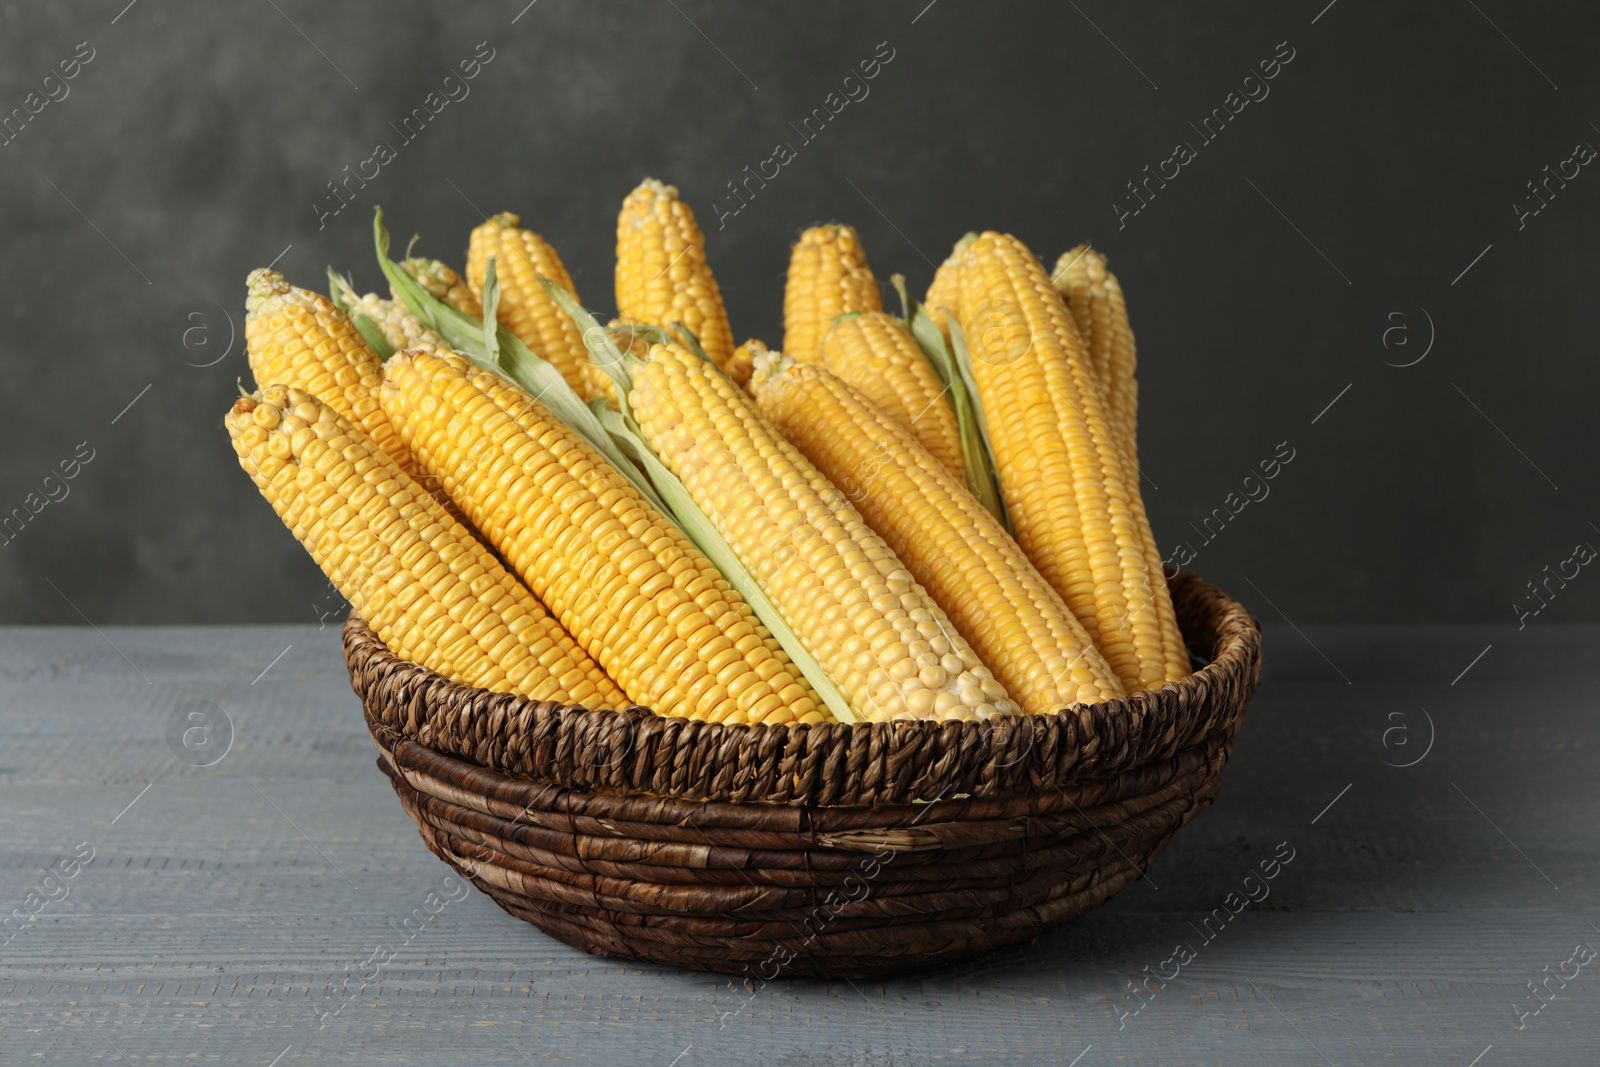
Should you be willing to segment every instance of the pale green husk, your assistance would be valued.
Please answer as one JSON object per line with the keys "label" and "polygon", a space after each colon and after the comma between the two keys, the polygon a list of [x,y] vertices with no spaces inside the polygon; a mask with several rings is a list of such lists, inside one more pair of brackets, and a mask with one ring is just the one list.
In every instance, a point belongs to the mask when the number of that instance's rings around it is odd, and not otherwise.
{"label": "pale green husk", "polygon": [[896,274],[890,279],[900,296],[903,309],[909,309],[905,323],[925,356],[948,390],[957,419],[968,486],[975,498],[1010,531],[1009,519],[998,491],[987,430],[959,325],[951,318],[952,346],[947,347],[942,333],[922,304],[908,300],[903,276]]}
{"label": "pale green husk", "polygon": [[[968,459],[969,482],[976,478],[980,488],[974,490],[980,500],[1002,523],[1009,532],[1013,532],[1003,501],[998,491],[998,477],[994,466],[992,442],[971,366],[961,325],[953,318],[949,318],[949,325],[954,368],[962,385],[962,397],[958,404],[958,422],[963,402],[968,409],[971,428],[963,427],[963,450]],[[919,312],[942,342],[942,336],[929,316],[919,306]],[[969,446],[967,439],[976,434]]]}

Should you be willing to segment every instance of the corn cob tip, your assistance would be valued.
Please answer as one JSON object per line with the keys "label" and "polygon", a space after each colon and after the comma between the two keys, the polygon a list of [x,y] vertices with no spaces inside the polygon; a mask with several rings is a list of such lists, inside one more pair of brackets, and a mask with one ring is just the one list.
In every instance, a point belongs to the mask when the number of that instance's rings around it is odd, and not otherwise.
{"label": "corn cob tip", "polygon": [[679,191],[677,187],[647,176],[639,184],[634,191],[635,193],[646,192],[654,196],[666,199],[679,199]]}
{"label": "corn cob tip", "polygon": [[381,406],[386,406],[388,401],[398,392],[400,376],[409,372],[414,364],[413,355],[418,349],[408,348],[396,351],[383,363],[382,378],[378,388]]}
{"label": "corn cob tip", "polygon": [[344,276],[337,274],[330,265],[328,269],[329,289],[329,296],[337,303],[341,302],[353,304],[358,301],[360,297]]}
{"label": "corn cob tip", "polygon": [[754,358],[757,354],[768,351],[767,346],[758,339],[752,338],[734,349],[726,369],[736,382],[747,382],[751,374]]}
{"label": "corn cob tip", "polygon": [[[275,430],[289,414],[298,414],[308,423],[317,422],[321,412],[327,411],[329,419],[334,417],[329,409],[311,394],[295,388],[281,385],[269,385],[250,395],[236,398],[224,420],[230,438],[236,441],[253,427],[259,427],[258,433]],[[294,457],[292,450],[275,456],[281,460],[289,460]],[[285,445],[292,445],[286,438]]]}
{"label": "corn cob tip", "polygon": [[882,309],[881,291],[869,265],[860,237],[853,227],[838,222],[810,227],[803,232],[791,251],[784,292],[784,351],[805,362],[819,359],[823,337],[837,316],[848,311],[877,311]]}
{"label": "corn cob tip", "polygon": [[814,224],[801,232],[798,243],[806,244],[825,243],[841,237],[856,237],[856,232],[853,227],[847,224],[836,222]]}
{"label": "corn cob tip", "polygon": [[978,250],[980,252],[997,242],[1016,239],[995,230],[987,230],[980,233],[969,233],[957,242],[952,251],[952,256],[957,256],[964,260],[974,257],[974,249],[982,243]]}
{"label": "corn cob tip", "polygon": [[[452,267],[440,260],[426,257],[408,257],[400,263],[402,270],[413,278],[430,294],[474,318],[482,318],[482,306],[465,278]],[[401,298],[391,285],[391,293],[397,301]]]}
{"label": "corn cob tip", "polygon": [[772,381],[783,377],[796,363],[794,359],[778,351],[771,350],[759,341],[753,341],[746,344],[759,346],[751,350],[751,360],[753,371],[750,381],[751,390],[755,390]]}
{"label": "corn cob tip", "polygon": [[986,231],[982,234],[972,231],[968,231],[952,245],[951,251],[944,263],[951,266],[959,266],[974,243],[982,237],[986,237],[991,235],[1000,236],[996,231]]}
{"label": "corn cob tip", "polygon": [[510,212],[501,212],[487,219],[487,223],[501,229],[514,228],[519,228],[522,220],[518,214]]}
{"label": "corn cob tip", "polygon": [[1081,265],[1092,284],[1103,284],[1108,273],[1108,258],[1087,243],[1081,243],[1064,252],[1059,256],[1051,275],[1052,283],[1059,285],[1073,267]]}
{"label": "corn cob tip", "polygon": [[400,262],[400,267],[407,273],[420,278],[430,278],[434,276],[452,277],[459,278],[459,273],[443,261],[434,258],[417,256],[406,258]]}
{"label": "corn cob tip", "polygon": [[404,349],[397,349],[389,359],[384,361],[383,370],[383,388],[388,388],[397,373],[409,369],[418,353],[426,352],[427,349],[419,347],[409,347]]}
{"label": "corn cob tip", "polygon": [[264,303],[272,297],[290,292],[293,287],[281,273],[269,268],[256,268],[247,277],[247,295],[246,308],[247,314],[255,314]]}

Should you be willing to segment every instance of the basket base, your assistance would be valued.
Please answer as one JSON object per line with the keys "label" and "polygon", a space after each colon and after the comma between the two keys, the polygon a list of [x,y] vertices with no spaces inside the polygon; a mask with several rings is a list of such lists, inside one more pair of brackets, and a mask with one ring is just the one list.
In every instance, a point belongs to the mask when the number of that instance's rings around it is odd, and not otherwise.
{"label": "basket base", "polygon": [[[817,884],[824,872],[803,870],[799,886],[774,885],[779,870],[750,866],[750,848],[717,845],[718,827],[705,830],[707,863],[719,857],[738,864],[727,887],[764,905],[730,909],[716,887],[695,879],[671,886],[596,875],[598,847],[574,831],[574,812],[558,801],[520,815],[530,828],[457,802],[470,798],[447,787],[437,775],[439,755],[405,742],[383,752],[378,761],[429,848],[508,912],[560,941],[590,953],[758,980],[797,976],[830,979],[880,978],[957,963],[1029,939],[1092,910],[1138,879],[1179,829],[1213,802],[1229,741],[1222,738],[1171,763],[1172,780],[1140,799],[1166,797],[1151,806],[1120,799],[1077,809],[1065,832],[950,849],[862,852],[832,887]],[[573,854],[560,858],[538,844],[540,823],[546,831],[562,823]],[[636,855],[652,851],[628,841]]]}

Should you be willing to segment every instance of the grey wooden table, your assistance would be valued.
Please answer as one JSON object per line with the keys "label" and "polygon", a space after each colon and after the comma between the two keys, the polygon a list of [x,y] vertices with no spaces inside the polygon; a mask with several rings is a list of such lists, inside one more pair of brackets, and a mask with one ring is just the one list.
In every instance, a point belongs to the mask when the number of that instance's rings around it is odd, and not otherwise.
{"label": "grey wooden table", "polygon": [[[707,1064],[1435,1064],[1455,1066],[1594,1061],[1600,1009],[1589,945],[1598,946],[1595,655],[1600,629],[1269,629],[1266,679],[1240,736],[1219,803],[1180,835],[1150,872],[1105,908],[1051,935],[975,963],[882,983],[779,981],[752,992],[725,979],[586,956],[507,916],[476,891],[463,896],[421,841],[374,762],[331,628],[0,629],[0,917],[0,1063],[573,1064],[685,1067]],[[1249,879],[1262,860],[1291,851],[1272,879]]]}

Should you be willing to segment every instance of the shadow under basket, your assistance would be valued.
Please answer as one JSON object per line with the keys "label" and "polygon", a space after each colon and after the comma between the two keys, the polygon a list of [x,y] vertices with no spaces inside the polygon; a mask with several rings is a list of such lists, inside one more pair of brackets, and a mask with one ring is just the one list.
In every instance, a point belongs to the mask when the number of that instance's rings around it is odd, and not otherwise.
{"label": "shadow under basket", "polygon": [[666,965],[769,979],[779,974],[866,979],[960,960],[1033,936],[1092,910],[1142,874],[1177,830],[1213,802],[1235,732],[1259,678],[1260,627],[1244,608],[1196,576],[1182,573],[1169,582],[1179,623],[1199,669],[1187,679],[1134,697],[1037,716],[948,723],[920,722],[794,726],[721,725],[659,717],[643,709],[592,711],[461,686],[392,654],[357,615],[344,629],[345,656],[386,774],[431,849],[513,915],[585,951]]}

